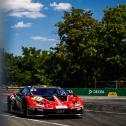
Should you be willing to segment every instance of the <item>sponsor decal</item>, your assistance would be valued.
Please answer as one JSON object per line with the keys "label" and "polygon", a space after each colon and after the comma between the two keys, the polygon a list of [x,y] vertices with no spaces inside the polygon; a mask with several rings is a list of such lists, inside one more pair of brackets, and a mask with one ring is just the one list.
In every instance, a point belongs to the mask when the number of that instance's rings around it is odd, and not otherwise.
{"label": "sponsor decal", "polygon": [[66,106],[56,106],[56,109],[65,109],[69,107]]}
{"label": "sponsor decal", "polygon": [[104,94],[106,92],[103,90],[95,89],[93,90],[89,89],[88,94]]}
{"label": "sponsor decal", "polygon": [[117,96],[117,93],[115,92],[110,92],[109,91],[108,96]]}
{"label": "sponsor decal", "polygon": [[66,90],[70,93],[73,93],[73,91],[71,90]]}
{"label": "sponsor decal", "polygon": [[13,94],[11,97],[10,95],[10,99],[14,100],[15,98]]}
{"label": "sponsor decal", "polygon": [[43,109],[39,108],[36,110],[43,112]]}
{"label": "sponsor decal", "polygon": [[34,110],[36,109],[30,106],[27,108],[30,110]]}
{"label": "sponsor decal", "polygon": [[65,110],[57,110],[57,114],[60,114],[65,112]]}

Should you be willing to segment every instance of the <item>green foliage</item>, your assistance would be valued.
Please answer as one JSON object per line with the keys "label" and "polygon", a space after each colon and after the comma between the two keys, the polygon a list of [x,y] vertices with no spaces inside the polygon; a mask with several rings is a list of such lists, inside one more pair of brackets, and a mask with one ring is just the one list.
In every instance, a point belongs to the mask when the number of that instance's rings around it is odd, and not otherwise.
{"label": "green foliage", "polygon": [[60,43],[54,48],[50,51],[44,51],[33,48],[22,47],[22,56],[15,56],[11,54],[6,53],[7,64],[8,78],[7,77],[8,83],[15,85],[21,85],[38,84],[57,85],[63,87],[94,87],[94,80],[117,80],[126,79],[126,72],[125,74],[126,68],[126,4],[116,6],[115,8],[106,8],[104,11],[104,15],[101,22],[99,22],[92,17],[91,11],[84,11],[86,10],[72,8],[70,12],[64,12],[63,20],[57,23],[55,27],[58,27],[58,34],[60,39]]}
{"label": "green foliage", "polygon": [[45,71],[47,66],[45,65],[49,56],[48,52],[46,51],[37,50],[34,48],[32,48],[22,47],[22,56],[15,56],[6,53],[7,64],[8,78],[8,83],[10,83],[14,85],[19,85],[19,86],[23,85],[36,84],[40,83],[41,84],[47,84],[51,82],[51,81],[46,74],[46,72]]}
{"label": "green foliage", "polygon": [[101,41],[104,47],[103,55],[104,61],[104,68],[108,68],[103,72],[109,75],[107,76],[101,75],[104,76],[104,79],[109,79],[113,80],[117,79],[120,80],[125,78],[125,73],[126,67],[125,69],[126,61],[125,63],[126,59],[126,24],[126,4],[122,4],[124,5],[119,5],[115,8],[106,8],[104,16],[102,20],[101,32],[102,36]]}

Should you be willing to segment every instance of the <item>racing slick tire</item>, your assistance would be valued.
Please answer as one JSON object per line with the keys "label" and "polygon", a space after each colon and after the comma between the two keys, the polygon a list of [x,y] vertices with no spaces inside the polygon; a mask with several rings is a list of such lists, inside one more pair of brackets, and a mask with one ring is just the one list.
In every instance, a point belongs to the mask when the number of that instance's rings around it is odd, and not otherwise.
{"label": "racing slick tire", "polygon": [[23,111],[23,115],[24,117],[28,117],[28,104],[26,99],[25,98],[22,104]]}
{"label": "racing slick tire", "polygon": [[10,112],[11,113],[13,109],[12,110],[12,105],[10,97],[7,97],[7,108],[8,112]]}

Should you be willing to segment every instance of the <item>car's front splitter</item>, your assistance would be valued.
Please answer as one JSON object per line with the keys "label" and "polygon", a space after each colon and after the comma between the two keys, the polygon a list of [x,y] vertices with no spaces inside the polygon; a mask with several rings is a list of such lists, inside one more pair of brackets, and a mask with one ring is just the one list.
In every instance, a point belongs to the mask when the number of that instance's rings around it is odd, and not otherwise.
{"label": "car's front splitter", "polygon": [[78,110],[76,109],[46,109],[40,108],[36,108],[33,110],[28,110],[30,115],[79,115],[83,114],[83,109],[82,108]]}

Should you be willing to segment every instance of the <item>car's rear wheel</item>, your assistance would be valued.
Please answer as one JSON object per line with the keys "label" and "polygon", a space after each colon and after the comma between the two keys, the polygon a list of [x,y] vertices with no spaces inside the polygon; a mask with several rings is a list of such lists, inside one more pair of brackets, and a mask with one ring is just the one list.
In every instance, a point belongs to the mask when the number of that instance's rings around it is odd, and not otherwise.
{"label": "car's rear wheel", "polygon": [[8,112],[12,112],[13,108],[12,109],[13,105],[12,107],[12,102],[9,96],[7,99],[7,108]]}

